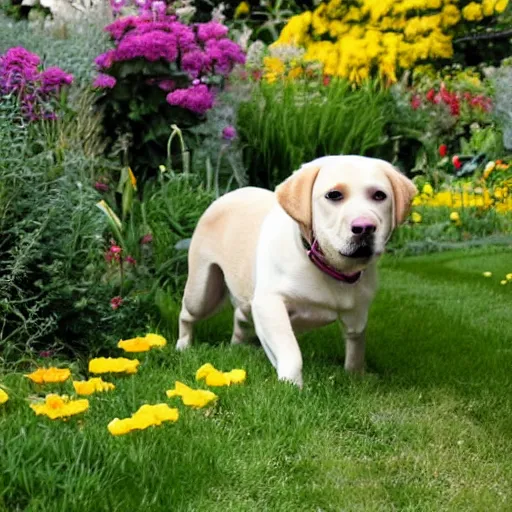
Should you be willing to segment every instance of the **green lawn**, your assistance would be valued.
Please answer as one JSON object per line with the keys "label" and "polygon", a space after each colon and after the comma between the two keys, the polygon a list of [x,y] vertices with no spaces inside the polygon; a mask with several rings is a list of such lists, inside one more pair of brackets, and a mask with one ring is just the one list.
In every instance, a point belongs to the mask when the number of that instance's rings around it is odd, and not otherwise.
{"label": "green lawn", "polygon": [[[363,379],[349,378],[342,371],[343,347],[336,326],[317,331],[302,338],[305,386],[302,391],[278,382],[261,349],[253,346],[231,347],[213,342],[229,339],[231,320],[227,314],[202,325],[198,336],[204,341],[185,353],[177,353],[170,347],[144,355],[138,375],[114,379],[118,388],[110,394],[91,397],[91,409],[81,417],[62,423],[35,416],[24,400],[36,389],[19,374],[6,374],[1,379],[12,399],[0,408],[0,510],[57,511],[292,511],[371,511],[512,510],[512,282],[503,287],[499,282],[512,268],[512,249],[496,248],[401,259],[388,258],[382,262],[380,291],[371,313],[368,337],[368,373]],[[220,399],[216,409],[195,411],[179,405],[180,421],[121,437],[112,437],[105,427],[112,418],[128,416],[144,403],[171,402],[165,395],[176,379],[192,384],[195,370],[207,361],[224,370],[239,367],[249,371],[246,385],[217,389]],[[492,279],[481,276],[487,270],[494,272]],[[84,366],[73,366],[76,377]]]}

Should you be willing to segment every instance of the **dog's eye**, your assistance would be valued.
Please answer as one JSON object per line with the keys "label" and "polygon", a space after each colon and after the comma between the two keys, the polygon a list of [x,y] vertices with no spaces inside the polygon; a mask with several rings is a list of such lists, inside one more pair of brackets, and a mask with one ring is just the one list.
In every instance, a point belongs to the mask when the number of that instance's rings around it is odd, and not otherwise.
{"label": "dog's eye", "polygon": [[336,190],[332,190],[328,192],[327,192],[325,196],[328,199],[334,201],[339,201],[343,199],[343,195],[340,191]]}
{"label": "dog's eye", "polygon": [[387,195],[382,191],[376,191],[373,195],[373,199],[376,201],[382,201],[386,199],[387,197]]}

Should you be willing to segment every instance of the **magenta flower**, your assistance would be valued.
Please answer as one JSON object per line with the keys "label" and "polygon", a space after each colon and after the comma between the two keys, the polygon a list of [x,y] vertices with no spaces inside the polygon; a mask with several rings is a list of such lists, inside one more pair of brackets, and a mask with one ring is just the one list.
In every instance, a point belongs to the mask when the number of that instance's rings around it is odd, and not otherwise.
{"label": "magenta flower", "polygon": [[130,255],[126,257],[124,261],[129,264],[134,265],[136,265],[136,260]]}
{"label": "magenta flower", "polygon": [[122,305],[123,301],[122,297],[118,296],[114,297],[110,300],[111,309],[116,310]]}
{"label": "magenta flower", "polygon": [[115,59],[115,50],[108,50],[108,51],[104,53],[99,55],[95,60],[95,63],[99,69],[106,69],[110,68],[113,63]]}
{"label": "magenta flower", "polygon": [[166,3],[161,0],[157,0],[152,2],[151,8],[153,12],[159,18],[164,17],[166,13],[167,7]]}
{"label": "magenta flower", "polygon": [[181,107],[189,110],[199,115],[204,115],[207,111],[213,107],[214,99],[213,93],[208,88],[206,85],[202,84],[201,85],[193,86],[186,89],[178,89],[172,92],[167,95],[167,102],[172,105]]}
{"label": "magenta flower", "polygon": [[101,182],[97,182],[94,184],[94,188],[99,191],[102,192],[108,192],[109,190],[109,186],[106,184]]}
{"label": "magenta flower", "polygon": [[152,234],[147,234],[143,236],[140,241],[140,244],[143,245],[151,243],[153,241],[153,237]]}
{"label": "magenta flower", "polygon": [[188,72],[191,78],[196,78],[209,67],[211,62],[210,57],[206,53],[201,50],[193,50],[186,53],[182,56],[181,62],[181,66],[184,71]]}
{"label": "magenta flower", "polygon": [[93,83],[93,87],[98,88],[107,88],[111,89],[116,85],[117,81],[115,78],[109,75],[100,73],[95,79]]}
{"label": "magenta flower", "polygon": [[222,134],[223,139],[230,141],[236,138],[237,133],[235,128],[233,126],[229,125],[230,126],[227,126],[223,129]]}
{"label": "magenta flower", "polygon": [[228,31],[228,27],[214,21],[209,21],[211,22],[203,23],[198,25],[197,34],[199,40],[205,42],[212,39],[219,39],[223,38],[227,35]]}

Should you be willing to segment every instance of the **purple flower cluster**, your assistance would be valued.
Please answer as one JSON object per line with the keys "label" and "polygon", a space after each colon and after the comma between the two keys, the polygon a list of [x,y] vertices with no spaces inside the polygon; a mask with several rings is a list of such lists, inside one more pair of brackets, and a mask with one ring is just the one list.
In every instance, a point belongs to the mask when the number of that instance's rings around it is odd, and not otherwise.
{"label": "purple flower cluster", "polygon": [[187,87],[183,87],[183,76],[180,84],[175,83],[172,71],[167,75],[153,82],[168,93],[167,100],[170,104],[182,107],[201,115],[213,106],[213,93],[205,83],[209,83],[208,78],[214,75],[229,76],[235,64],[245,64],[245,55],[239,45],[227,38],[228,28],[217,22],[200,23],[189,26],[177,20],[175,16],[165,15],[161,1],[141,0],[136,4],[141,8],[152,10],[152,14],[144,13],[138,16],[121,17],[106,27],[116,47],[97,57],[95,61],[99,71],[103,74],[103,78],[98,78],[95,83],[97,87],[112,88],[116,83],[104,78],[115,63],[143,59],[150,62],[161,62],[175,65],[179,72],[186,72],[189,82]]}
{"label": "purple flower cluster", "polygon": [[17,98],[23,115],[29,120],[54,119],[56,116],[52,108],[52,102],[56,99],[65,86],[69,86],[73,80],[73,76],[56,67],[50,67],[45,70],[40,70],[41,61],[39,57],[22,47],[13,47],[0,57],[0,96],[12,95]]}
{"label": "purple flower cluster", "polygon": [[197,114],[201,115],[213,107],[214,99],[213,93],[209,90],[207,86],[203,84],[199,84],[185,89],[177,89],[167,95],[167,100],[169,104],[187,109]]}

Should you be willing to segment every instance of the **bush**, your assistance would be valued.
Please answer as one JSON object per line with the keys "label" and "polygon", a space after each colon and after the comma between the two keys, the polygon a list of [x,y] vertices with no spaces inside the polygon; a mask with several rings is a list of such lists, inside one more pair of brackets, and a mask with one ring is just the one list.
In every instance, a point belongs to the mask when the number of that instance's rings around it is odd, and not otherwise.
{"label": "bush", "polygon": [[105,132],[108,136],[128,138],[126,160],[132,165],[136,175],[142,177],[166,161],[168,149],[174,154],[181,154],[177,138],[175,147],[167,148],[172,125],[177,124],[188,138],[189,147],[193,139],[189,130],[205,120],[205,114],[213,107],[215,91],[220,88],[235,64],[244,62],[244,56],[239,46],[227,38],[227,27],[215,22],[200,24],[193,27],[177,21],[171,16],[159,15],[157,19],[144,15],[121,18],[107,27],[116,48],[99,56],[96,61],[101,72],[94,84],[102,91],[97,103],[105,110],[104,120]]}
{"label": "bush", "polygon": [[271,188],[283,180],[303,163],[327,154],[352,154],[377,156],[385,152],[388,141],[387,132],[394,120],[394,102],[389,91],[381,88],[375,83],[369,83],[356,91],[345,80],[335,80],[324,86],[313,83],[296,83],[292,82],[269,84],[260,82],[249,100],[239,105],[238,128],[242,142],[245,147],[244,154],[251,184]]}

